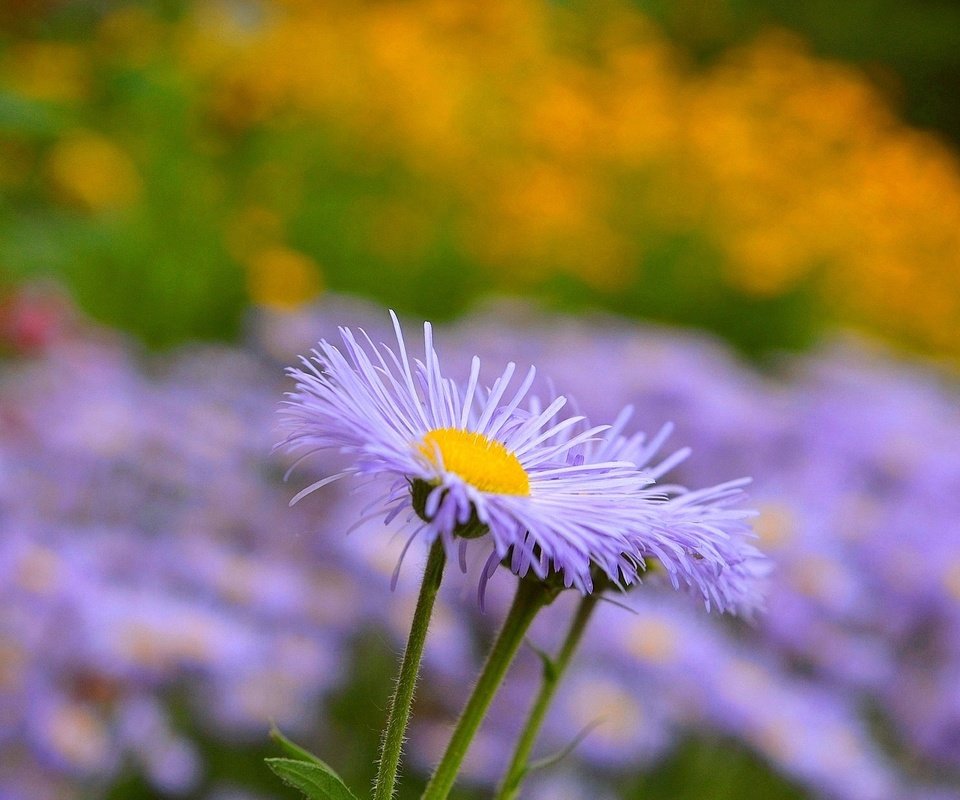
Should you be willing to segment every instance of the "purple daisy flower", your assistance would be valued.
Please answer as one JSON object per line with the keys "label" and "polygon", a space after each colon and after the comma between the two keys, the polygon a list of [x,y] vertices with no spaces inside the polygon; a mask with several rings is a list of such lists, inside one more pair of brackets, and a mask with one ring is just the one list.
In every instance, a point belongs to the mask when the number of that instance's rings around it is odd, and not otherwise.
{"label": "purple daisy flower", "polygon": [[462,565],[466,540],[489,532],[494,548],[484,577],[508,556],[513,571],[522,576],[531,571],[542,579],[554,573],[584,593],[592,592],[591,564],[595,564],[617,584],[638,578],[627,532],[650,511],[644,488],[652,481],[629,461],[595,460],[590,463],[571,463],[566,454],[606,429],[579,425],[578,433],[569,433],[584,417],[558,417],[567,400],[559,396],[538,414],[519,410],[534,380],[534,367],[508,395],[516,367],[511,362],[489,388],[480,386],[480,360],[474,356],[465,387],[442,375],[429,323],[424,323],[425,360],[410,362],[397,316],[391,313],[397,340],[396,352],[384,344],[378,348],[362,330],[362,342],[347,328],[340,328],[343,351],[324,340],[299,367],[287,370],[297,383],[283,407],[284,440],[277,446],[300,456],[294,465],[316,452],[333,449],[350,458],[350,464],[303,489],[291,502],[341,478],[361,476],[379,490],[375,509],[356,524],[382,515],[387,524],[408,510],[407,522],[415,526],[407,545],[420,534],[430,542],[440,536],[448,553],[459,536]]}
{"label": "purple daisy flower", "polygon": [[[771,569],[771,562],[752,544],[756,536],[747,520],[757,515],[755,511],[740,507],[745,498],[743,488],[750,483],[750,478],[741,478],[698,490],[690,490],[680,485],[655,483],[689,457],[691,450],[683,447],[657,461],[658,454],[674,427],[667,423],[651,440],[642,432],[627,436],[624,431],[633,414],[633,407],[627,406],[601,435],[578,441],[567,453],[571,463],[587,465],[595,463],[628,462],[644,475],[649,485],[642,491],[653,510],[630,524],[627,534],[630,542],[629,554],[642,572],[651,558],[664,570],[675,590],[684,587],[702,595],[706,607],[748,616],[763,607],[765,580]],[[575,439],[575,428],[561,431],[557,439]]]}

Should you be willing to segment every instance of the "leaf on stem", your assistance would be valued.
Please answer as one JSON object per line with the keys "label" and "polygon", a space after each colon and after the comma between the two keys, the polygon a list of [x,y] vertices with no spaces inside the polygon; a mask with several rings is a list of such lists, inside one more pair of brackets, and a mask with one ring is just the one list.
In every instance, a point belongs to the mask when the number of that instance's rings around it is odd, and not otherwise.
{"label": "leaf on stem", "polygon": [[525,638],[524,642],[540,659],[542,666],[544,679],[552,682],[558,678],[556,661],[547,652],[533,644],[529,638]]}
{"label": "leaf on stem", "polygon": [[571,754],[580,743],[596,728],[603,723],[603,719],[597,719],[585,726],[573,739],[570,743],[556,753],[528,764],[526,772],[541,770],[549,767],[561,761]]}
{"label": "leaf on stem", "polygon": [[357,800],[355,796],[331,767],[312,753],[285,737],[274,724],[270,731],[270,737],[284,751],[288,758],[270,758],[265,760],[269,768],[286,783],[304,793],[309,800]]}
{"label": "leaf on stem", "polygon": [[305,761],[318,765],[332,772],[334,772],[328,765],[312,753],[288,739],[275,725],[271,725],[269,736],[286,754],[290,759]]}
{"label": "leaf on stem", "polygon": [[638,611],[624,602],[619,601],[602,594],[599,599],[601,602],[605,602],[622,609],[625,610],[634,615],[639,615]]}
{"label": "leaf on stem", "polygon": [[310,800],[357,800],[356,797],[331,768],[318,759],[306,760],[279,758],[270,758],[265,760],[268,767],[286,783],[302,792]]}

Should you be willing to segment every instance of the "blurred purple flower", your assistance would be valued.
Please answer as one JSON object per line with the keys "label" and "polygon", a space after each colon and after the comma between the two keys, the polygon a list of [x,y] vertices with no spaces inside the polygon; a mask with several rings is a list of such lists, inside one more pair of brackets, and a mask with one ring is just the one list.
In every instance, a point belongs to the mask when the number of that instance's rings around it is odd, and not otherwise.
{"label": "blurred purple flower", "polygon": [[[269,711],[293,732],[325,728],[322,700],[349,680],[349,638],[372,626],[401,641],[417,587],[404,578],[390,598],[388,577],[405,542],[396,537],[342,537],[375,487],[353,496],[336,483],[289,511],[279,465],[265,464],[280,384],[264,379],[300,342],[347,316],[386,336],[381,309],[332,299],[287,327],[274,317],[269,342],[252,349],[197,347],[142,358],[129,343],[98,330],[54,341],[39,360],[8,363],[0,374],[0,796],[14,800],[58,800],[105,792],[121,762],[133,764],[163,792],[190,785],[192,766],[165,701],[171,688],[182,688],[194,721],[216,739],[262,741]],[[752,626],[713,620],[652,580],[624,599],[636,613],[604,604],[568,677],[581,698],[600,685],[629,693],[639,707],[637,730],[607,752],[600,727],[559,767],[529,785],[530,797],[606,797],[612,777],[667,752],[688,733],[729,736],[755,750],[774,768],[817,795],[847,799],[956,797],[960,756],[960,493],[960,421],[955,380],[927,365],[908,363],[859,343],[838,342],[770,366],[763,377],[708,337],[612,321],[539,316],[526,306],[498,306],[444,329],[445,357],[459,386],[465,386],[473,352],[495,366],[516,358],[534,362],[574,396],[592,419],[612,419],[626,402],[651,431],[673,419],[677,437],[696,446],[696,457],[679,462],[665,479],[682,486],[712,486],[729,474],[756,476],[750,490],[761,547],[777,565],[763,616]],[[411,733],[411,757],[429,767],[458,691],[475,673],[475,651],[491,625],[471,601],[483,559],[471,557],[468,577],[450,576],[438,604],[436,633],[428,641],[417,726]],[[528,651],[521,655],[483,732],[472,774],[480,785],[495,782],[539,673],[539,661]],[[589,715],[583,702],[557,705],[545,728],[540,757],[567,745]],[[540,647],[555,649],[575,596],[547,608],[530,635]],[[510,574],[499,569],[489,585],[488,603],[499,612],[509,600]],[[151,767],[145,756],[155,742],[175,745]],[[317,457],[318,478],[338,470],[336,457]],[[88,730],[83,748],[66,734]],[[482,539],[467,545],[485,556]],[[102,758],[104,736],[114,756]],[[224,787],[222,797],[248,796]]]}

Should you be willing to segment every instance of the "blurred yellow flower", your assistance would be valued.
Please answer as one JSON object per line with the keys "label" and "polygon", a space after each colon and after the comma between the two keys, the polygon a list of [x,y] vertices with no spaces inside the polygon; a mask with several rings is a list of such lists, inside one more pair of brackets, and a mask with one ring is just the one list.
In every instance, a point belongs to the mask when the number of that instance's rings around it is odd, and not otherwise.
{"label": "blurred yellow flower", "polygon": [[266,251],[270,247],[274,246],[284,237],[284,221],[274,210],[261,205],[253,205],[243,209],[233,216],[227,223],[224,235],[226,248],[232,258],[240,262],[246,262],[254,253]]}
{"label": "blurred yellow flower", "polygon": [[47,174],[55,192],[65,202],[90,213],[123,208],[134,204],[139,198],[142,188],[141,180],[132,158],[114,142],[98,134],[87,131],[74,131],[56,143],[47,157]]}
{"label": "blurred yellow flower", "polygon": [[148,8],[138,5],[121,5],[108,13],[101,21],[98,27],[95,45],[100,55],[121,60],[128,65],[141,67],[149,63],[162,49],[164,42],[165,26]]}
{"label": "blurred yellow flower", "polygon": [[89,53],[82,45],[60,41],[26,41],[13,44],[5,54],[1,66],[5,85],[19,94],[32,99],[61,102],[79,102],[88,98],[91,81],[91,61]]}
{"label": "blurred yellow flower", "polygon": [[[91,98],[93,81],[120,59],[126,67],[146,70],[161,60],[198,117],[193,155],[214,159],[237,152],[251,155],[234,161],[241,210],[222,231],[228,253],[247,268],[251,298],[268,304],[295,305],[319,289],[319,270],[307,256],[285,247],[284,221],[340,214],[370,256],[396,272],[420,267],[433,247],[454,247],[476,283],[527,291],[570,283],[602,300],[662,295],[657,288],[718,283],[751,300],[764,301],[802,291],[827,319],[872,329],[913,345],[960,354],[960,161],[943,141],[903,124],[883,93],[856,67],[818,57],[795,35],[772,29],[700,66],[627,0],[610,0],[583,12],[538,0],[409,0],[383,3],[274,0],[242,4],[200,0],[175,22],[151,14],[143,5],[115,4],[87,42],[28,41],[9,46],[1,63],[6,87],[30,98],[74,103]],[[45,174],[61,201],[90,212],[123,207],[135,202],[143,189],[133,162],[118,144],[95,134],[76,131],[53,145]],[[29,186],[37,142],[1,146],[18,163],[0,163],[0,185]]]}
{"label": "blurred yellow flower", "polygon": [[303,253],[284,246],[276,245],[261,250],[253,255],[247,263],[247,285],[250,298],[256,304],[280,310],[292,310],[311,300],[319,294],[322,288],[320,268],[310,257]]}

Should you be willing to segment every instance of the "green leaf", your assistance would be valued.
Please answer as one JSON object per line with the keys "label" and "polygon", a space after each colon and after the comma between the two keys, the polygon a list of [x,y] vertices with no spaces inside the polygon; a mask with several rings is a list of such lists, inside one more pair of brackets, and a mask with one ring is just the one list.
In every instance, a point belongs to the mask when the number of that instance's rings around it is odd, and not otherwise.
{"label": "green leaf", "polygon": [[547,652],[539,648],[528,639],[524,639],[526,644],[537,655],[541,662],[544,680],[551,682],[556,681],[558,677],[556,662]]}
{"label": "green leaf", "polygon": [[265,760],[270,769],[286,783],[304,793],[308,800],[358,800],[355,796],[332,769],[318,760],[305,761],[296,759],[270,758]]}
{"label": "green leaf", "polygon": [[336,775],[335,771],[319,758],[304,748],[291,741],[274,725],[272,725],[269,734],[271,739],[278,744],[288,757],[295,760],[306,761],[318,766]]}
{"label": "green leaf", "polygon": [[551,755],[530,763],[525,768],[524,774],[531,771],[543,770],[556,764],[566,759],[587,736],[597,727],[603,724],[603,719],[597,719],[583,727],[570,743],[559,751]]}

